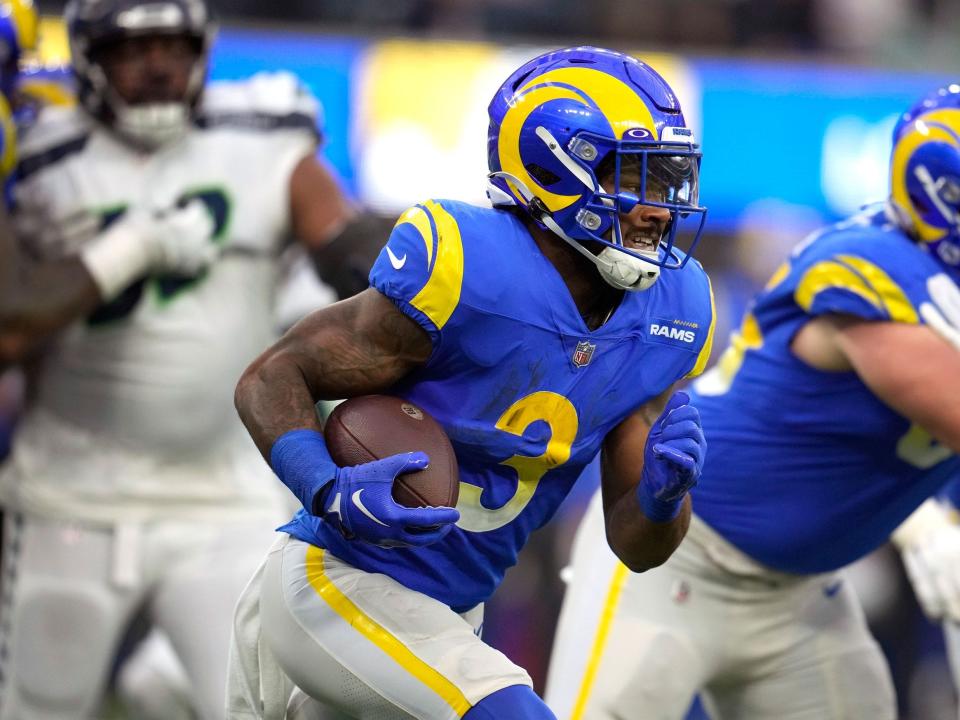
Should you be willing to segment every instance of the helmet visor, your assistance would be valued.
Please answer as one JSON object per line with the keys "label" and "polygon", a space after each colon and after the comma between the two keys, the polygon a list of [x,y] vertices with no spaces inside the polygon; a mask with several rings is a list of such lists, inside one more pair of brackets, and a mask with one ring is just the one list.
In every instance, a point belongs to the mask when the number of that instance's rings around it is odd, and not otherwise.
{"label": "helmet visor", "polygon": [[662,151],[624,152],[618,155],[620,168],[616,180],[616,194],[626,191],[635,194],[639,199],[641,204],[670,207],[693,207],[697,205],[699,196],[699,165],[696,157],[690,154],[670,154],[669,150]]}

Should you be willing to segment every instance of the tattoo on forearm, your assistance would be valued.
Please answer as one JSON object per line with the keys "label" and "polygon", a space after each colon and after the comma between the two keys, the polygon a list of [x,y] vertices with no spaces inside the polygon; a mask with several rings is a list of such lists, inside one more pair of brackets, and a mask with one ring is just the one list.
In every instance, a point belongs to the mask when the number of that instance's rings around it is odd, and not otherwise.
{"label": "tattoo on forearm", "polygon": [[428,335],[411,320],[394,309],[381,297],[358,297],[354,300],[339,303],[306,320],[254,363],[241,381],[237,396],[237,408],[262,452],[267,455],[274,440],[285,431],[298,427],[320,427],[315,411],[315,401],[322,399],[336,399],[380,392],[389,388],[414,367],[429,357],[431,346]]}

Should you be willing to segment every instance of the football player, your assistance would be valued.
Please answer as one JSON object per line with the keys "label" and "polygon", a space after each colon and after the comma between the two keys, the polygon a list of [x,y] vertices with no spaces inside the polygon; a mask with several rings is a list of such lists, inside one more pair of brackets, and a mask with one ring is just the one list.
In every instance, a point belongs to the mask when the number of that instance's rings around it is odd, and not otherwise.
{"label": "football player", "polygon": [[[21,357],[25,341],[23,333],[34,331],[43,332],[57,329],[70,321],[78,310],[91,309],[101,299],[81,258],[74,257],[48,262],[36,262],[24,254],[15,242],[4,204],[0,214],[0,371]],[[8,199],[12,173],[18,157],[18,128],[28,126],[41,104],[71,105],[71,93],[64,88],[63,71],[34,64],[26,65],[25,58],[37,50],[38,18],[31,0],[6,0],[0,4],[0,176]]]}
{"label": "football player", "polygon": [[[695,383],[691,401],[699,408],[710,449],[700,482],[693,492],[694,517],[684,542],[665,565],[642,575],[632,574],[603,548],[600,499],[593,500],[574,543],[572,579],[561,615],[548,679],[547,700],[560,718],[602,720],[638,714],[651,719],[682,719],[695,693],[701,691],[714,718],[816,720],[891,719],[897,714],[890,673],[841,568],[882,545],[906,518],[960,470],[960,385],[952,380],[960,371],[960,90],[954,84],[921,109],[908,113],[896,127],[890,169],[890,200],[821,231],[800,244],[755,299],[719,363]],[[898,534],[904,546],[929,542],[930,532],[945,526],[945,516],[938,506],[929,506]]]}
{"label": "football player", "polygon": [[[709,353],[714,319],[709,282],[701,267],[674,244],[683,226],[699,237],[705,210],[697,204],[700,152],[672,90],[652,68],[626,55],[586,46],[547,53],[524,64],[497,90],[489,109],[490,209],[448,200],[428,200],[402,213],[370,275],[371,289],[308,316],[250,366],[237,386],[236,404],[247,428],[283,483],[299,497],[304,508],[288,523],[238,604],[231,661],[228,718],[283,718],[288,704],[294,716],[409,718],[552,718],[524,671],[479,638],[484,605],[532,532],[549,520],[586,464],[603,448],[606,527],[615,553],[638,571],[663,563],[683,536],[689,511],[686,491],[697,479],[705,448],[696,411],[672,385],[701,371]],[[424,468],[430,459],[418,451],[351,467],[337,467],[327,451],[314,408],[316,401],[372,393],[396,394],[422,406],[445,427],[459,460],[460,486],[457,507],[405,508],[391,500],[391,486],[396,475]]]}
{"label": "football player", "polygon": [[[317,103],[291,75],[259,75],[248,81],[205,85],[206,61],[215,30],[202,0],[74,0],[67,7],[67,23],[80,100],[76,108],[43,108],[22,140],[13,197],[18,238],[30,259],[36,293],[12,297],[0,323],[0,348],[4,362],[31,362],[31,400],[0,482],[0,497],[8,514],[3,562],[4,605],[0,611],[0,716],[5,719],[93,717],[125,624],[141,608],[168,635],[192,683],[197,714],[204,719],[222,717],[231,610],[240,590],[258,564],[269,525],[287,503],[262,476],[268,470],[234,418],[232,389],[244,365],[271,341],[276,258],[291,232],[308,248],[323,250],[356,216],[324,164],[317,160]],[[1,262],[4,294],[20,277]]]}

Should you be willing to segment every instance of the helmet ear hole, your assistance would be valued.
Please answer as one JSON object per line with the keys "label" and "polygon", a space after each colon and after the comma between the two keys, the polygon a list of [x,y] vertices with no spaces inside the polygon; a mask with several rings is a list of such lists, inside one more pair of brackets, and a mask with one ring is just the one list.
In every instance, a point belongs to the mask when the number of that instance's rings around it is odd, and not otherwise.
{"label": "helmet ear hole", "polygon": [[542,186],[548,187],[556,183],[560,182],[561,178],[550,170],[540,165],[534,163],[530,163],[525,166],[526,171]]}

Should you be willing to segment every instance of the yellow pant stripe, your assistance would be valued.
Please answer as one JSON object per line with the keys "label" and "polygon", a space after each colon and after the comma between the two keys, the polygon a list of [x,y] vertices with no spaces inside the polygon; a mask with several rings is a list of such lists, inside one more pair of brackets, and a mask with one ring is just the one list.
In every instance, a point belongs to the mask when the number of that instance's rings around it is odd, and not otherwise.
{"label": "yellow pant stripe", "polygon": [[583,716],[603,654],[615,612],[619,603],[624,584],[629,574],[628,568],[623,564],[618,562],[608,591],[597,632],[594,641],[574,708],[570,720],[580,720]]}
{"label": "yellow pant stripe", "polygon": [[351,600],[338,589],[326,574],[324,560],[326,550],[310,545],[307,551],[306,568],[308,582],[325,602],[352,627],[369,640],[440,697],[461,717],[471,708],[471,704],[455,685],[412,653],[406,646],[354,604]]}

